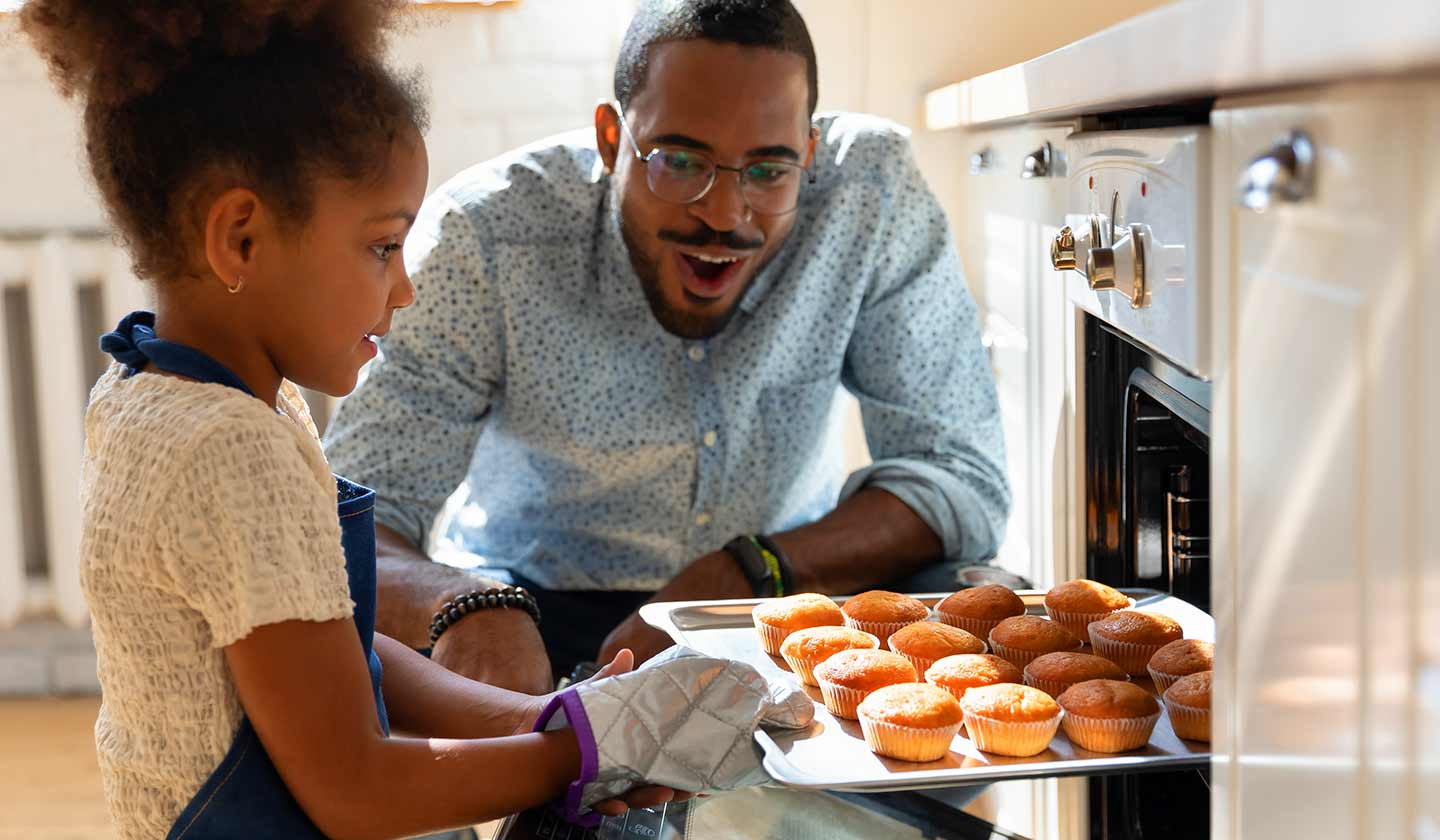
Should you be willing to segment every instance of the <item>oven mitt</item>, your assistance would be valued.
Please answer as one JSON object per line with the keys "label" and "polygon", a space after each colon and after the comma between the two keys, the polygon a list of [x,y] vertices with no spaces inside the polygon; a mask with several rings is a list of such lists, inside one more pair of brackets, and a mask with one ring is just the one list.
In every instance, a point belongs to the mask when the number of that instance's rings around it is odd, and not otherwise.
{"label": "oven mitt", "polygon": [[758,726],[798,729],[809,725],[814,715],[814,703],[798,688],[769,683],[755,668],[742,662],[707,655],[676,645],[631,672],[576,684],[555,695],[537,719],[535,731],[573,727],[581,750],[581,775],[568,789],[561,809],[568,820],[584,825],[598,825],[599,815],[587,808],[595,802],[617,796],[639,785],[656,784],[694,793],[731,790],[767,781],[752,734]]}

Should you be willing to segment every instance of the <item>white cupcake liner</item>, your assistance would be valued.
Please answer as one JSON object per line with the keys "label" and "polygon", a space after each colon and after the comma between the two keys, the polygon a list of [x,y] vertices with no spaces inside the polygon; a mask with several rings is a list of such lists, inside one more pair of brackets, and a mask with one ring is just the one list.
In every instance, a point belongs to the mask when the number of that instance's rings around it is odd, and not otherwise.
{"label": "white cupcake liner", "polygon": [[1163,696],[1165,692],[1176,682],[1188,674],[1175,674],[1159,670],[1151,667],[1147,663],[1147,670],[1151,678],[1155,685],[1157,693]]}
{"label": "white cupcake liner", "polygon": [[861,712],[858,719],[865,741],[873,752],[890,758],[912,762],[927,762],[942,759],[950,750],[950,746],[961,725],[960,721],[947,726],[929,728],[908,726],[873,720]]}
{"label": "white cupcake liner", "polygon": [[987,638],[987,643],[992,653],[1008,661],[1023,671],[1024,667],[1037,658],[1048,653],[1059,652],[1071,652],[1078,651],[1082,646],[1077,642],[1074,647],[1061,651],[1029,651],[1004,645],[991,638]]}
{"label": "white cupcake liner", "polygon": [[910,624],[926,620],[925,618],[917,619],[913,621],[885,622],[866,621],[854,619],[845,614],[844,619],[845,625],[874,635],[879,639],[882,648],[888,647],[887,643],[890,635]]}
{"label": "white cupcake liner", "polygon": [[781,655],[781,645],[790,632],[783,628],[770,625],[756,618],[754,622],[762,647],[766,653],[777,656]]}
{"label": "white cupcake liner", "polygon": [[1145,676],[1150,658],[1167,643],[1147,644],[1110,640],[1091,630],[1088,635],[1095,653],[1112,661],[1132,676]]}
{"label": "white cupcake liner", "polygon": [[1211,741],[1211,717],[1209,708],[1194,707],[1166,699],[1164,700],[1172,728],[1177,736],[1183,739],[1207,742]]}
{"label": "white cupcake liner", "polygon": [[940,622],[969,632],[983,640],[988,639],[989,633],[1004,619],[978,619],[959,616],[936,610],[935,615]]}
{"label": "white cupcake liner", "polygon": [[[893,652],[897,653],[910,661],[915,668],[917,673],[922,679],[925,673],[938,659],[924,658],[905,653],[897,650],[887,641],[886,646]],[[977,653],[985,653],[988,649],[988,644],[987,646]]]}
{"label": "white cupcake liner", "polygon": [[[1063,681],[1042,679],[1034,676],[1028,667],[1022,669],[1024,684],[1040,689],[1055,699],[1072,685],[1086,680],[1067,680]],[[1129,680],[1128,674],[1125,679]]]}
{"label": "white cupcake liner", "polygon": [[826,708],[835,716],[855,721],[858,717],[857,707],[871,692],[838,685],[817,677],[817,682]]}
{"label": "white cupcake liner", "polygon": [[980,750],[996,754],[1017,757],[1027,757],[1046,751],[1064,716],[1063,710],[1051,719],[1029,722],[1014,722],[997,720],[964,710],[964,725],[968,736]]}
{"label": "white cupcake liner", "polygon": [[[838,651],[833,652],[818,660],[810,660],[794,657],[786,653],[782,649],[781,656],[794,673],[801,678],[803,683],[813,686],[819,686],[813,672],[815,667]],[[872,642],[869,649],[879,649],[879,640],[872,634],[866,633]],[[860,648],[845,648],[849,649],[862,649]]]}
{"label": "white cupcake liner", "polygon": [[1072,712],[1067,712],[1062,722],[1062,726],[1069,740],[1077,746],[1093,752],[1116,753],[1139,749],[1147,744],[1161,713],[1157,712],[1139,718],[1101,718],[1078,715]]}
{"label": "white cupcake liner", "polygon": [[1135,602],[1133,597],[1126,606],[1110,610],[1095,612],[1081,612],[1058,610],[1045,606],[1046,612],[1050,619],[1063,626],[1084,643],[1088,638],[1088,624],[1106,618],[1114,612],[1133,608]]}

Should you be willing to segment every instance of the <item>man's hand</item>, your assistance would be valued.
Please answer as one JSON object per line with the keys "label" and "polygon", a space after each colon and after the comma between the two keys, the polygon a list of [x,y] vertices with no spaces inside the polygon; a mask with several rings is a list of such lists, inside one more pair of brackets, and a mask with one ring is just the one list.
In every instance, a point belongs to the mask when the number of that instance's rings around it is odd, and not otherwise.
{"label": "man's hand", "polygon": [[673,640],[665,633],[650,626],[642,620],[638,612],[631,615],[608,635],[600,650],[599,661],[609,661],[615,658],[621,650],[627,648],[634,652],[636,664],[642,663],[674,644]]}
{"label": "man's hand", "polygon": [[455,673],[493,686],[530,694],[545,694],[554,688],[551,666],[536,624],[524,610],[509,608],[492,608],[471,613],[445,631],[432,650],[432,660]]}

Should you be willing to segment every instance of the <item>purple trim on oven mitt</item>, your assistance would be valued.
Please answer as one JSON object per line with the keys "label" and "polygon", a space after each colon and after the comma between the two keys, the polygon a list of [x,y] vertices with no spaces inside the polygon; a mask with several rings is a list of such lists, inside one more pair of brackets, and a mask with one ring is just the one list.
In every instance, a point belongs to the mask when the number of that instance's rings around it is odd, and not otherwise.
{"label": "purple trim on oven mitt", "polygon": [[[602,815],[592,810],[582,815],[580,811],[584,787],[595,781],[598,774],[598,750],[592,727],[578,692],[572,687],[556,694],[546,706],[537,719],[532,731],[539,732],[563,727],[567,722],[574,732],[581,755],[580,776],[568,786],[562,803],[553,803],[556,809],[568,822],[588,828],[598,827]],[[562,717],[550,724],[557,711],[562,712]]]}

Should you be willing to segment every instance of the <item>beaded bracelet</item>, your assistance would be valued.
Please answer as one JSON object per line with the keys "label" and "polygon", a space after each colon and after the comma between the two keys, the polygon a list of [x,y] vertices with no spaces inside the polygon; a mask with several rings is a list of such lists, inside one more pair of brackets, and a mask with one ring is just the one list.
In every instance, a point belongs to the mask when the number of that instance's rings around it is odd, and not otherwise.
{"label": "beaded bracelet", "polygon": [[444,603],[434,617],[430,627],[429,640],[432,648],[444,632],[466,615],[486,608],[514,608],[521,609],[528,613],[536,624],[540,624],[541,616],[537,601],[531,593],[519,586],[503,586],[479,590],[460,595]]}

